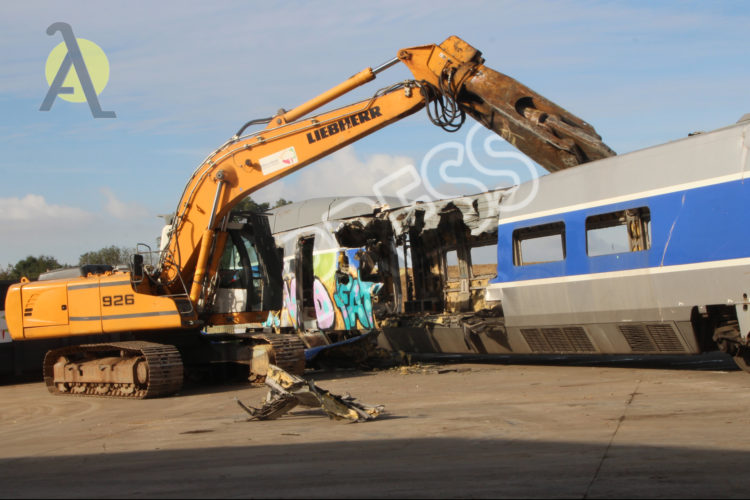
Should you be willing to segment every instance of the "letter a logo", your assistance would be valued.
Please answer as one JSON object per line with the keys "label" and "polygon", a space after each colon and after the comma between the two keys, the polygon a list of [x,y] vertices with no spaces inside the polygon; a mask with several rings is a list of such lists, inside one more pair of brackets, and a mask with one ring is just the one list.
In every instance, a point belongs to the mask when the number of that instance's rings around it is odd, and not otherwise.
{"label": "letter a logo", "polygon": [[49,111],[55,99],[58,95],[63,99],[72,102],[88,102],[93,118],[116,118],[115,111],[102,111],[97,95],[106,87],[109,76],[109,64],[105,54],[100,47],[94,43],[84,39],[77,39],[74,35],[70,25],[62,22],[57,22],[50,25],[45,32],[52,37],[58,31],[62,34],[63,42],[56,46],[50,53],[47,60],[45,71],[50,88],[41,106],[39,111]]}

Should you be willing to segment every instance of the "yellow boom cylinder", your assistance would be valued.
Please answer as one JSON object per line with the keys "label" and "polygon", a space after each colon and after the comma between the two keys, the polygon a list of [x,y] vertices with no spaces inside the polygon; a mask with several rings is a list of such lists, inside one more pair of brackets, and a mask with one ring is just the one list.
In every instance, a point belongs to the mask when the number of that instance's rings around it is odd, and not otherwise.
{"label": "yellow boom cylinder", "polygon": [[197,306],[202,289],[203,278],[205,274],[211,246],[213,242],[215,233],[214,230],[207,229],[203,235],[194,277],[190,293],[190,298],[193,304]]}
{"label": "yellow boom cylinder", "polygon": [[291,122],[328,103],[329,102],[347,93],[353,89],[375,79],[375,74],[372,69],[368,67],[350,78],[325,92],[287,112],[282,116],[283,120],[287,123]]}

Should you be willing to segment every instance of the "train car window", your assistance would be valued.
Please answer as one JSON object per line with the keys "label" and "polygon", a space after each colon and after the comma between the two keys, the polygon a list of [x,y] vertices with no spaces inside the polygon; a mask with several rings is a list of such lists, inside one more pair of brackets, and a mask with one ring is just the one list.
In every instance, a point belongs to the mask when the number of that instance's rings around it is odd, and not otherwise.
{"label": "train car window", "polygon": [[497,274],[497,243],[492,243],[494,244],[474,247],[471,250],[472,275],[475,277],[494,276]]}
{"label": "train car window", "polygon": [[592,257],[596,256],[647,250],[651,247],[650,228],[650,210],[646,207],[630,209],[587,217],[586,222],[587,254]]}
{"label": "train car window", "polygon": [[561,261],[565,259],[566,252],[565,243],[565,226],[563,222],[558,222],[517,229],[513,231],[514,254],[514,265],[519,266]]}
{"label": "train car window", "polygon": [[446,253],[446,264],[447,280],[456,280],[460,278],[459,268],[458,263],[457,251],[453,250]]}

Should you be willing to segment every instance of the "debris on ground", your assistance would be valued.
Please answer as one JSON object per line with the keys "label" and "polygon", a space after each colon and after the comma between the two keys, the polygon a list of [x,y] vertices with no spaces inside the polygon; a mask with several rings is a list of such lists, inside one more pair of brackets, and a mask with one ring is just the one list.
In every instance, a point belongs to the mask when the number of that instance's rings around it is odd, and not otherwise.
{"label": "debris on ground", "polygon": [[338,342],[309,348],[305,350],[306,366],[330,371],[331,370],[347,369],[370,370],[386,369],[403,363],[402,358],[396,353],[377,346],[378,330],[372,330],[366,333]]}
{"label": "debris on ground", "polygon": [[401,366],[394,369],[402,375],[423,374],[434,374],[457,373],[463,373],[472,371],[472,368],[466,367],[450,367],[446,368],[439,365],[420,363],[415,363],[409,365]]}
{"label": "debris on ground", "polygon": [[266,420],[277,419],[299,405],[310,407],[319,407],[332,419],[359,422],[376,419],[384,410],[384,405],[372,406],[357,402],[351,395],[340,396],[332,393],[318,386],[313,382],[291,374],[274,365],[269,365],[268,371],[265,382],[270,388],[263,406],[259,409],[247,406],[237,399],[237,403],[252,417],[248,420]]}

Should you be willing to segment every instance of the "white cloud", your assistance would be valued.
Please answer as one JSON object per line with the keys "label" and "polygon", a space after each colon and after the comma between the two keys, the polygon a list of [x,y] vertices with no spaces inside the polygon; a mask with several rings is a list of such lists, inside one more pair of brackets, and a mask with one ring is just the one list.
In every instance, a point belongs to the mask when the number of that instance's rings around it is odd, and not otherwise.
{"label": "white cloud", "polygon": [[[80,254],[112,245],[131,247],[142,241],[154,247],[163,222],[157,217],[135,203],[125,203],[117,199],[109,188],[102,188],[106,198],[101,211],[91,212],[72,206],[50,204],[42,195],[28,194],[21,198],[0,198],[0,266],[11,264],[30,255],[51,255],[62,263],[77,264]],[[112,216],[120,218],[113,223]]]}
{"label": "white cloud", "polygon": [[106,198],[105,210],[109,214],[119,219],[133,219],[146,217],[149,213],[146,207],[136,202],[124,202],[118,199],[114,194],[111,189],[105,187],[100,189],[102,193]]}
{"label": "white cloud", "polygon": [[22,198],[0,198],[0,221],[37,221],[41,219],[76,221],[87,220],[92,218],[92,214],[78,208],[69,206],[57,205],[47,203],[44,197],[36,194],[28,194]]}
{"label": "white cloud", "polygon": [[[301,201],[312,198],[332,196],[376,196],[374,186],[389,176],[393,176],[382,189],[385,196],[394,196],[401,190],[407,189],[406,196],[411,199],[426,194],[422,188],[408,189],[413,179],[407,172],[408,167],[415,164],[415,160],[409,157],[384,154],[376,154],[361,158],[352,146],[348,146],[327,158],[305,168],[252,194],[253,199],[259,202],[267,201],[272,203],[280,198],[295,201]],[[404,176],[397,173],[403,172]]]}

